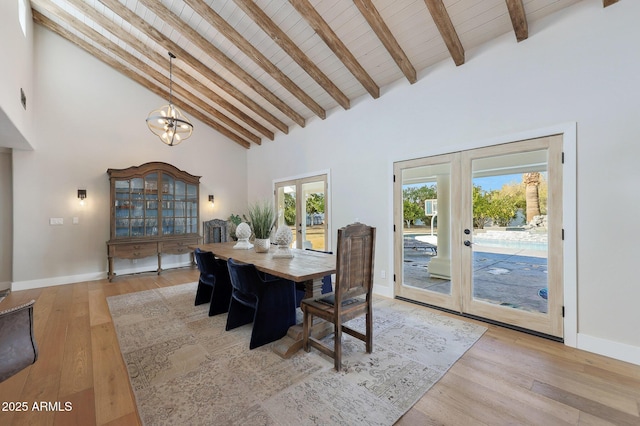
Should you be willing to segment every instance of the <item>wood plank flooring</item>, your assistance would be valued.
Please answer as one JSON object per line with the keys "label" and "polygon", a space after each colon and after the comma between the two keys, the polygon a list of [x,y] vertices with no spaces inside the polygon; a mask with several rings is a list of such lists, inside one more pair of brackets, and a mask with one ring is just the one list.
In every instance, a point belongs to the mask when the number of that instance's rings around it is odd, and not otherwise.
{"label": "wood plank flooring", "polygon": [[[567,347],[562,344],[499,327],[490,325],[486,333],[415,406],[397,422],[401,425],[640,425],[640,367]],[[35,333],[40,357],[36,363],[0,384],[0,425],[141,425],[106,301],[109,296],[197,281],[197,269],[185,268],[165,271],[159,276],[153,273],[118,277],[112,282],[101,280],[11,293],[0,305],[0,309],[36,299],[34,311]],[[27,402],[28,411],[5,411],[11,402]],[[56,411],[36,411],[42,401]],[[65,412],[65,403],[71,403],[72,410]]]}

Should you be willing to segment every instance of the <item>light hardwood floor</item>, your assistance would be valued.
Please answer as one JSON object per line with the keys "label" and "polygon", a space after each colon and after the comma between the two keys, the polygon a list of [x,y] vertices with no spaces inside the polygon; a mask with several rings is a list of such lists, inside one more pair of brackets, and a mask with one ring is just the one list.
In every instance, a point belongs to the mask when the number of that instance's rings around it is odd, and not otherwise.
{"label": "light hardwood floor", "polygon": [[[398,425],[563,425],[640,425],[640,367],[567,347],[562,344],[499,327],[489,325],[486,333],[404,417],[399,420]],[[198,273],[194,268],[164,271],[162,275],[148,274],[118,277],[111,284],[106,280],[87,282],[11,293],[0,305],[0,309],[35,298],[35,333],[40,356],[36,363],[0,384],[0,408],[8,408],[10,402],[26,402],[29,408],[27,412],[0,411],[0,425],[140,425],[125,366],[122,360],[106,300],[108,296],[197,281]],[[72,411],[33,411],[33,403],[59,403],[63,410],[66,402],[71,402]]]}

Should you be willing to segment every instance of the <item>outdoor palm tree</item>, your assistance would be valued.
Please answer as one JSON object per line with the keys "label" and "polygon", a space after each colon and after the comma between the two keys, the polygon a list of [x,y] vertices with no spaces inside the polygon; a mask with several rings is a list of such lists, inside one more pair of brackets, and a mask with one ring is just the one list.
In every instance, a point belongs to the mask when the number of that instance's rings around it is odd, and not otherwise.
{"label": "outdoor palm tree", "polygon": [[541,214],[540,209],[539,194],[538,189],[541,179],[540,172],[523,173],[523,182],[525,185],[526,214],[527,224],[533,219],[533,217]]}

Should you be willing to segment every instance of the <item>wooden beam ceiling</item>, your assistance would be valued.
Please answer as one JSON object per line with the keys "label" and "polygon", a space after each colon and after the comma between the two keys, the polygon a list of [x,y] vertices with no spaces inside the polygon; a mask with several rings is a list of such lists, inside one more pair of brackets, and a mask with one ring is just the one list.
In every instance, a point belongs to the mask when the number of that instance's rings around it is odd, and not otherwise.
{"label": "wooden beam ceiling", "polygon": [[401,70],[408,81],[412,84],[417,81],[416,72],[413,66],[386,24],[373,4],[370,0],[353,0],[362,15],[367,21],[386,49]]}
{"label": "wooden beam ceiling", "polygon": [[[291,125],[304,127],[311,118],[326,119],[329,110],[335,108],[349,109],[353,100],[367,94],[375,99],[381,97],[381,88],[404,77],[412,84],[417,81],[417,73],[443,59],[442,39],[457,66],[465,63],[465,51],[460,40],[461,35],[467,48],[472,48],[512,30],[519,42],[529,37],[528,20],[541,18],[581,0],[538,0],[524,4],[523,0],[506,0],[501,6],[475,0],[448,1],[446,7],[443,0],[354,0],[350,2],[335,0],[180,0],[31,0],[34,21],[83,49],[109,66],[163,98],[169,98],[169,62],[167,52],[174,53],[172,88],[174,100],[185,112],[244,148],[262,144],[262,138],[274,140],[278,132],[287,134]],[[614,4],[618,0],[603,0],[603,8]],[[507,13],[511,22],[511,28],[503,26]]]}
{"label": "wooden beam ceiling", "polygon": [[329,47],[366,89],[373,98],[379,98],[379,88],[353,55],[309,2],[308,0],[289,0],[290,2]]}
{"label": "wooden beam ceiling", "polygon": [[256,4],[253,0],[234,0],[237,6],[241,8],[244,12],[284,50],[322,87],[345,109],[349,109],[350,105],[350,101],[345,95],[288,36],[285,32],[280,29]]}
{"label": "wooden beam ceiling", "polygon": [[464,64],[465,60],[465,52],[460,40],[442,0],[424,0],[432,17],[449,51],[454,62],[458,66]]}
{"label": "wooden beam ceiling", "polygon": [[297,85],[275,65],[218,14],[212,9],[202,0],[183,0],[198,13],[211,25],[232,42],[246,55],[251,58],[277,81],[320,118],[326,119],[326,111]]}
{"label": "wooden beam ceiling", "polygon": [[524,6],[522,0],[506,0],[507,5],[515,35],[518,42],[522,41],[528,38],[528,25],[525,11]]}
{"label": "wooden beam ceiling", "polygon": [[[34,9],[32,13],[34,21],[72,42],[92,55],[119,72],[137,82],[159,96],[168,99],[169,93],[150,81],[143,78],[139,73],[124,65],[94,46],[87,42],[78,38],[72,33],[63,28],[40,13],[38,10]],[[180,105],[183,110],[232,140],[237,143],[246,148],[250,148],[250,143],[231,132],[227,129],[189,105]],[[38,3],[45,0],[32,0],[32,3]]]}

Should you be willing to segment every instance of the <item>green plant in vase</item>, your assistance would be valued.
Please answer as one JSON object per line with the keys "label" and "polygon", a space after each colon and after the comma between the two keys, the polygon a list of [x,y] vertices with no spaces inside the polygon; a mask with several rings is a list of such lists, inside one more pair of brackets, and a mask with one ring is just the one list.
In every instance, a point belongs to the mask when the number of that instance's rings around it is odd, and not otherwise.
{"label": "green plant in vase", "polygon": [[[237,214],[231,214],[228,219],[229,227],[229,234],[233,241],[237,241],[238,239],[236,235],[236,230],[237,226],[241,223],[243,219]],[[243,215],[245,222],[248,222],[247,218]]]}
{"label": "green plant in vase", "polygon": [[271,232],[276,222],[276,215],[272,204],[266,201],[261,201],[250,205],[248,210],[249,218],[249,223],[255,238],[254,247],[257,252],[267,252],[270,247],[270,238]]}

